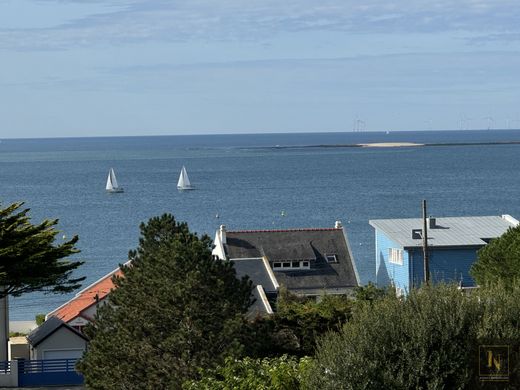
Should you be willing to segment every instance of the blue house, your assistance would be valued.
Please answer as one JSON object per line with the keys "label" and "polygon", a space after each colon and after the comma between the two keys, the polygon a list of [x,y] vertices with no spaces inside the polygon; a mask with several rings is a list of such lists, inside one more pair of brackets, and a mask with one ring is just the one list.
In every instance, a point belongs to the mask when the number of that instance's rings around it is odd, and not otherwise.
{"label": "blue house", "polygon": [[[428,218],[427,225],[430,278],[433,282],[443,281],[460,283],[463,287],[471,287],[475,284],[469,273],[470,268],[477,258],[477,250],[484,246],[492,239],[499,237],[511,227],[518,225],[519,221],[509,215],[495,216]],[[424,279],[423,264],[422,230],[423,221],[419,218],[411,219],[392,219],[370,220],[370,225],[375,228],[376,270],[376,285],[381,286],[393,285],[399,294],[405,294],[412,288],[420,285]]]}

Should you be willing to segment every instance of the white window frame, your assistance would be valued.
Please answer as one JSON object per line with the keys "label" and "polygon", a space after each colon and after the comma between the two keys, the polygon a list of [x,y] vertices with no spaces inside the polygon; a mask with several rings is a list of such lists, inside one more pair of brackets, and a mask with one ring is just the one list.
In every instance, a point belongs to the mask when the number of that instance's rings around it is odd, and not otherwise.
{"label": "white window frame", "polygon": [[404,250],[397,248],[389,248],[388,257],[389,263],[395,264],[398,265],[403,265]]}
{"label": "white window frame", "polygon": [[[289,261],[273,262],[272,267],[272,269],[279,271],[280,270],[306,270],[310,269],[310,261],[308,260],[296,260],[294,261]],[[304,263],[308,263],[305,266]]]}
{"label": "white window frame", "polygon": [[[328,263],[337,263],[338,261],[337,259],[337,255],[335,254],[326,254],[325,257]],[[333,259],[331,261],[329,258],[329,257]]]}

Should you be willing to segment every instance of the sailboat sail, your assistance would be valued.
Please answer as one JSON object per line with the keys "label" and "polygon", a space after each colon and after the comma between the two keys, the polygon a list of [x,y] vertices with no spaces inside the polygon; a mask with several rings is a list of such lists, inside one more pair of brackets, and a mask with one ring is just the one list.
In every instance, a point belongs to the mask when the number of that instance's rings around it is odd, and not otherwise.
{"label": "sailboat sail", "polygon": [[177,187],[180,189],[189,189],[191,188],[191,184],[185,167],[183,166],[180,173],[178,182]]}
{"label": "sailboat sail", "polygon": [[106,188],[107,191],[112,192],[122,192],[122,188],[119,187],[118,184],[113,168],[110,168],[107,179]]}

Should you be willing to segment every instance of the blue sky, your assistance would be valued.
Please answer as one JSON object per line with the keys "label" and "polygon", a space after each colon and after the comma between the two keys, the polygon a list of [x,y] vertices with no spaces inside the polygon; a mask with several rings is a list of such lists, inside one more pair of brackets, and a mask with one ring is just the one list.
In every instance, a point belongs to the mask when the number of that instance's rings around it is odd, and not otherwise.
{"label": "blue sky", "polygon": [[366,130],[402,130],[502,128],[520,128],[520,2],[516,0],[364,0],[246,0],[0,0],[0,138],[28,137],[330,131],[351,131],[357,119],[362,120]]}

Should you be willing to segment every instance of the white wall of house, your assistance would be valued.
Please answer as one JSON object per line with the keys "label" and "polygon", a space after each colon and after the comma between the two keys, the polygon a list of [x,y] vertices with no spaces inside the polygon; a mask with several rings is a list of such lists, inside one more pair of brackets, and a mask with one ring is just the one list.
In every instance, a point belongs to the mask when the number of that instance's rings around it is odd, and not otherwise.
{"label": "white wall of house", "polygon": [[217,256],[219,259],[224,260],[226,259],[226,253],[225,255],[224,245],[226,242],[226,233],[225,226],[221,224],[220,229],[216,231],[214,243],[214,247],[212,253],[213,256]]}
{"label": "white wall of house", "polygon": [[66,327],[61,327],[35,347],[31,347],[31,359],[39,360],[44,359],[80,358],[87,347],[87,341]]}

